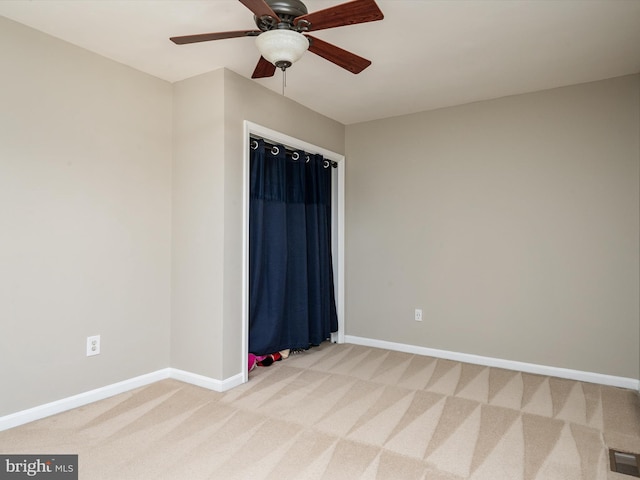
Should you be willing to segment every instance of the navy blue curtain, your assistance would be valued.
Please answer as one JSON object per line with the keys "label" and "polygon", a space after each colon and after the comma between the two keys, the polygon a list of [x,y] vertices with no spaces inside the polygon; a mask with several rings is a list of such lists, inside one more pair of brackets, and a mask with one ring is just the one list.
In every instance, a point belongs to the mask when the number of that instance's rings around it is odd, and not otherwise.
{"label": "navy blue curtain", "polygon": [[249,299],[249,351],[257,355],[263,355],[289,348],[307,348],[318,345],[338,329],[334,292],[331,246],[331,168],[321,155],[311,155],[301,151],[289,152],[281,145],[271,145],[262,140],[252,140],[250,152]]}

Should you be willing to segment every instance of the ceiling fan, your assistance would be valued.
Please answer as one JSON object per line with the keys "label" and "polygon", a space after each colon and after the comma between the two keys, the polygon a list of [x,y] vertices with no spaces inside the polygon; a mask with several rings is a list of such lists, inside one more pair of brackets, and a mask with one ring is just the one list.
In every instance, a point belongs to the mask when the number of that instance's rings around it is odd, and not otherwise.
{"label": "ceiling fan", "polygon": [[379,20],[383,20],[383,14],[374,0],[354,0],[311,13],[300,0],[238,0],[253,13],[258,30],[247,30],[210,33],[173,37],[169,39],[178,45],[240,37],[256,37],[256,43],[261,56],[251,78],[263,78],[273,76],[277,67],[284,71],[300,58],[307,49],[313,53],[355,74],[359,73],[370,65],[371,61],[307,34],[307,32]]}

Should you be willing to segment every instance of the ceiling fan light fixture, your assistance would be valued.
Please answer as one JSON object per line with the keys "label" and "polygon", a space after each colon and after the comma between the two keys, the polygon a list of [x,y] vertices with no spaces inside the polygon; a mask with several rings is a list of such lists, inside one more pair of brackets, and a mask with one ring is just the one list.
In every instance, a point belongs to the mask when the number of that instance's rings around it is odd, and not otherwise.
{"label": "ceiling fan light fixture", "polygon": [[277,67],[284,70],[300,59],[304,53],[309,47],[309,40],[302,34],[292,30],[282,29],[267,30],[256,37],[256,45],[262,56],[268,61]]}

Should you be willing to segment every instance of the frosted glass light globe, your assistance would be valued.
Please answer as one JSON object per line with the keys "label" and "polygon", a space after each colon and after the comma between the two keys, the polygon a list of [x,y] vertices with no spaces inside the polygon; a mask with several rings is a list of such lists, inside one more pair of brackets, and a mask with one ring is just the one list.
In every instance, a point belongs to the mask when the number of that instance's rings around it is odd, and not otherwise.
{"label": "frosted glass light globe", "polygon": [[268,61],[277,67],[284,70],[300,59],[309,46],[309,42],[307,38],[300,33],[291,30],[281,29],[276,29],[263,32],[256,37],[256,45],[262,56]]}

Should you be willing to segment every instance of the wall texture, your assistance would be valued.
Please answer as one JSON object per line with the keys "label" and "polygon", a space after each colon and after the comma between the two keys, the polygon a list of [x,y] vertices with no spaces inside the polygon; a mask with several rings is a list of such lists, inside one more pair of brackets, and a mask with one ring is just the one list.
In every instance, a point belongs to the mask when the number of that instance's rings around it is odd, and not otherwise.
{"label": "wall texture", "polygon": [[[467,105],[458,107],[347,126],[347,215],[346,262],[347,334],[465,353],[639,379],[639,293],[640,77],[636,75]],[[413,308],[424,309],[424,322],[413,321]]]}
{"label": "wall texture", "polygon": [[[107,385],[166,367],[169,359],[171,202],[171,85],[0,17],[0,57],[3,63],[0,78],[0,380],[0,416]],[[85,357],[86,336],[98,334],[102,336],[102,355]]]}

